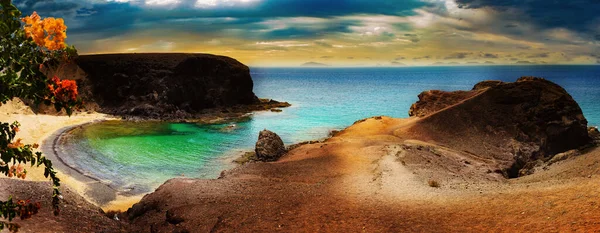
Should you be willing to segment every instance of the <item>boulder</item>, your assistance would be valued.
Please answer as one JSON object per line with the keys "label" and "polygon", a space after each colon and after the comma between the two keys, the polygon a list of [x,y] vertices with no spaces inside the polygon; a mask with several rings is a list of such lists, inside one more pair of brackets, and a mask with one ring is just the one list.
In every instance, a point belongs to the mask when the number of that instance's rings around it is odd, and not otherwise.
{"label": "boulder", "polygon": [[281,138],[275,133],[265,129],[259,133],[258,141],[256,142],[255,151],[257,159],[261,161],[275,161],[281,157],[281,156],[287,152],[285,148],[284,144]]}
{"label": "boulder", "polygon": [[588,130],[588,135],[593,138],[597,138],[600,137],[600,132],[597,127],[589,127]]}

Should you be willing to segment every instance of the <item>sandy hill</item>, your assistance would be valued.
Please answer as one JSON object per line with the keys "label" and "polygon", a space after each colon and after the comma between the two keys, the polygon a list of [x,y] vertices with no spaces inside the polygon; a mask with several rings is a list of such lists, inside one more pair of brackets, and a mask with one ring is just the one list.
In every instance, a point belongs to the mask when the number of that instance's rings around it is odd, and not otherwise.
{"label": "sandy hill", "polygon": [[[600,218],[597,214],[599,193],[600,149],[582,150],[583,155],[572,158],[559,153],[590,143],[585,121],[577,104],[562,88],[546,80],[531,78],[523,78],[514,83],[487,82],[478,84],[472,91],[451,93],[433,92],[423,94],[411,111],[416,116],[408,119],[378,117],[362,120],[322,143],[310,144],[295,148],[277,162],[248,164],[225,173],[218,180],[172,179],[134,205],[124,217],[138,232],[270,232],[274,231],[293,232],[395,232],[418,231],[422,232],[547,231],[600,230],[597,224]],[[539,171],[513,180],[506,177],[530,174],[532,170]],[[536,169],[524,169],[534,163]],[[440,94],[451,98],[439,98]]]}

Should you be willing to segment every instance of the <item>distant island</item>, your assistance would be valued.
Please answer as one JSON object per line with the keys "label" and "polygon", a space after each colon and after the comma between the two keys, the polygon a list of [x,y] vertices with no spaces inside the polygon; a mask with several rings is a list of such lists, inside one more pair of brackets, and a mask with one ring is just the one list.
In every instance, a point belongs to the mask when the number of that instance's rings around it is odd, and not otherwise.
{"label": "distant island", "polygon": [[329,67],[329,65],[321,63],[315,62],[307,62],[300,65],[303,67]]}

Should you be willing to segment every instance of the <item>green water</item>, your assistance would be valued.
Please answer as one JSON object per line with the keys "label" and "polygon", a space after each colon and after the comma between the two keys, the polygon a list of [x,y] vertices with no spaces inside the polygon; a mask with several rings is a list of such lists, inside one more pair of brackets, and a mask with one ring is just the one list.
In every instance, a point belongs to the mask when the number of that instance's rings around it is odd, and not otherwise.
{"label": "green water", "polygon": [[221,150],[231,144],[229,135],[235,138],[238,131],[248,123],[238,123],[237,129],[227,129],[227,125],[202,125],[181,123],[131,122],[107,121],[73,130],[66,140],[69,147],[62,148],[62,154],[68,154],[66,162],[86,171],[94,171],[90,175],[100,179],[113,187],[138,193],[148,192],[170,178],[182,176],[213,178],[223,170],[234,166],[231,162],[240,151],[225,151]]}

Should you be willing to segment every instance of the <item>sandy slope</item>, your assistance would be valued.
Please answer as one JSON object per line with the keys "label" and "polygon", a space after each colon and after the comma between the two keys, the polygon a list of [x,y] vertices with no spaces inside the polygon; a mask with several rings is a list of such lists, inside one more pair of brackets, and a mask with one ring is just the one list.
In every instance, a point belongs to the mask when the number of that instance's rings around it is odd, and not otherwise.
{"label": "sandy slope", "polygon": [[[166,232],[187,230],[202,232],[345,232],[403,232],[407,231],[436,232],[492,231],[511,232],[595,231],[600,230],[599,199],[600,150],[596,149],[580,157],[552,165],[549,170],[528,177],[510,180],[500,179],[496,173],[474,177],[457,175],[453,167],[446,168],[435,165],[419,167],[417,162],[403,161],[408,155],[398,153],[405,144],[420,144],[423,149],[431,144],[406,139],[411,135],[397,135],[398,130],[415,124],[417,117],[406,120],[382,117],[369,119],[354,125],[323,143],[302,146],[293,150],[278,162],[249,164],[229,172],[223,178],[216,180],[174,179],[167,182],[154,193],[147,196],[129,212],[134,228],[141,232]],[[441,188],[428,187],[427,181],[432,178],[440,182]],[[437,166],[437,171],[429,169]]]}

